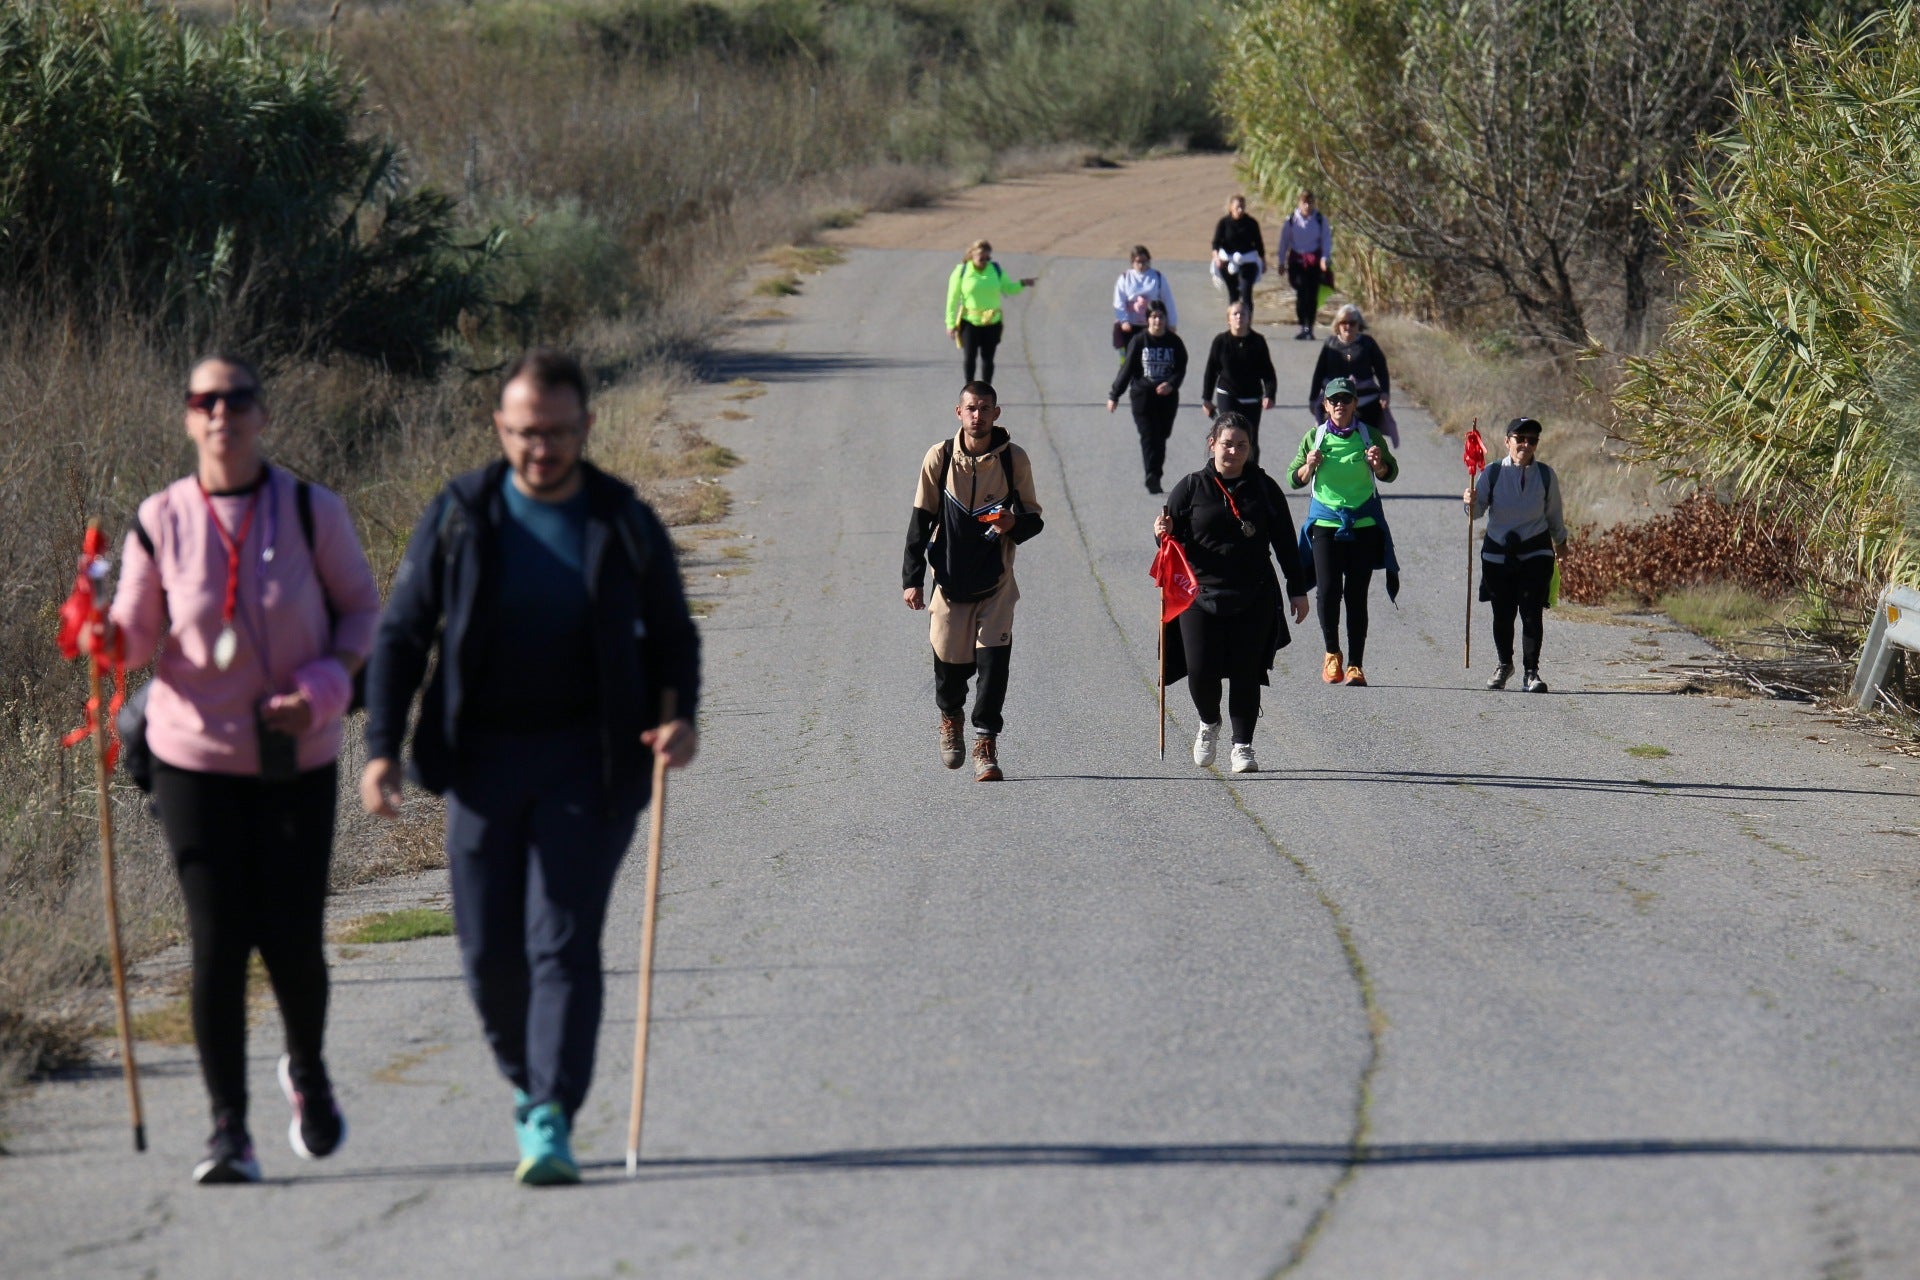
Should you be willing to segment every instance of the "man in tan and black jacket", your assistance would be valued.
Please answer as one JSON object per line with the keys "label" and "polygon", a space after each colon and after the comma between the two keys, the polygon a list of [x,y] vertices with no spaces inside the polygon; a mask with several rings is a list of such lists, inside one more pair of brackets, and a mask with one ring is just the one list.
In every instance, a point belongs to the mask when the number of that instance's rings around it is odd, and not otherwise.
{"label": "man in tan and black jacket", "polygon": [[[962,390],[956,412],[961,427],[955,436],[931,447],[923,459],[908,530],[903,571],[903,600],[912,611],[930,608],[941,755],[946,767],[959,769],[965,758],[962,721],[969,681],[977,669],[980,678],[972,718],[977,734],[972,752],[977,781],[1002,780],[996,749],[1008,679],[1013,614],[1019,595],[1013,572],[1016,547],[1044,528],[1027,454],[996,424],[1001,413],[991,384],[970,380]],[[930,600],[923,596],[924,578],[930,562],[935,578]]]}

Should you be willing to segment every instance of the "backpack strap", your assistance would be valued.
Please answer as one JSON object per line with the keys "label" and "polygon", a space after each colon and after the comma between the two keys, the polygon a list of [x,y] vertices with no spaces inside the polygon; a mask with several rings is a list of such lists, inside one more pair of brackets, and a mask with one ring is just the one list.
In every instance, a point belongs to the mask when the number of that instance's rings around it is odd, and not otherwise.
{"label": "backpack strap", "polygon": [[942,441],[940,457],[940,472],[939,489],[943,498],[949,490],[949,483],[954,449],[952,437],[950,437]]}

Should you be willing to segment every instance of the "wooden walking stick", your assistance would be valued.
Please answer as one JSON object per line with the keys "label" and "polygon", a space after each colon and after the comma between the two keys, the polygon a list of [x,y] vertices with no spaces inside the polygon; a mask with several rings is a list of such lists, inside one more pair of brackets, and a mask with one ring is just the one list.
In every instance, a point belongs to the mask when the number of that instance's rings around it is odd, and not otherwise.
{"label": "wooden walking stick", "polygon": [[[81,656],[81,633],[85,631],[93,640],[86,654],[89,677],[86,723],[66,736],[62,746],[71,747],[87,737],[93,738],[102,874],[110,966],[115,1002],[117,1031],[136,1153],[147,1149],[136,1059],[134,1055],[124,957],[118,913],[110,782],[117,751],[111,721],[119,705],[125,677],[116,653],[113,657],[101,650],[106,641],[98,590],[109,569],[105,539],[96,520],[88,522],[80,565],[72,592],[61,609],[58,642],[63,655],[70,659]],[[103,694],[103,672],[110,660],[115,663],[115,693],[110,702]]]}
{"label": "wooden walking stick", "polygon": [[[147,1147],[137,1067],[133,1046],[126,975],[118,912],[110,789],[110,729],[103,723],[97,726],[93,735],[100,832],[100,848],[110,963],[115,999],[117,1031],[133,1131],[135,1152],[144,1152]],[[102,696],[101,661],[96,657],[89,662],[90,703],[97,709],[104,707]]]}
{"label": "wooden walking stick", "polygon": [[[1473,591],[1474,560],[1473,549],[1473,515],[1471,501],[1467,507],[1467,535],[1468,567],[1465,618],[1465,668],[1471,669],[1471,625],[1474,598]],[[1469,473],[1469,489],[1476,483],[1478,474],[1485,466],[1485,448],[1477,429],[1477,417],[1474,417],[1463,448],[1463,461]]]}
{"label": "wooden walking stick", "polygon": [[[666,753],[655,749],[648,854],[643,914],[632,1089],[627,1155],[627,1174],[630,1179],[637,1176],[644,1102],[656,917],[663,847],[667,773]],[[677,707],[676,691],[668,689],[663,692],[660,724],[664,727],[675,718]]]}
{"label": "wooden walking stick", "polygon": [[1163,582],[1159,595],[1159,612],[1156,619],[1158,666],[1159,758],[1164,761],[1166,716],[1165,705],[1166,680],[1165,627],[1164,617],[1166,592]]}

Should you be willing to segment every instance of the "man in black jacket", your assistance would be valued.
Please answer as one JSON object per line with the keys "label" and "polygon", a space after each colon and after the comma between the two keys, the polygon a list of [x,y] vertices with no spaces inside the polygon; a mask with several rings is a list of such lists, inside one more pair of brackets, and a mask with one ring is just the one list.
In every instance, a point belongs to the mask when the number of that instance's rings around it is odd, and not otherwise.
{"label": "man in black jacket", "polygon": [[447,800],[446,845],[463,967],[497,1065],[515,1087],[520,1182],[538,1185],[579,1181],[569,1130],[589,1087],[602,1004],[601,934],[614,877],[649,795],[654,752],[677,768],[693,759],[699,683],[699,640],[686,606],[671,542],[657,518],[628,485],[586,463],[587,383],[578,362],[559,352],[534,349],[509,368],[494,417],[505,458],[450,482],[415,528],[381,622],[368,674],[368,756],[360,791],[368,811],[392,818],[401,799],[399,757],[409,707],[438,645],[413,742],[413,778]]}

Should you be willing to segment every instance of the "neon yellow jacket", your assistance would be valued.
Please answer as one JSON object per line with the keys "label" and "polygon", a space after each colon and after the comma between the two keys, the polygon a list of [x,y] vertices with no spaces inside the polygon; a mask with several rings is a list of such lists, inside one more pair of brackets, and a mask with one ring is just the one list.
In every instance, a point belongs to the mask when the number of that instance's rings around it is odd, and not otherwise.
{"label": "neon yellow jacket", "polygon": [[990,262],[985,272],[977,270],[970,259],[963,259],[950,276],[945,311],[947,329],[956,328],[962,319],[976,326],[996,324],[1002,320],[1002,297],[1020,293],[1024,287],[1017,279],[1007,276],[998,262]]}

